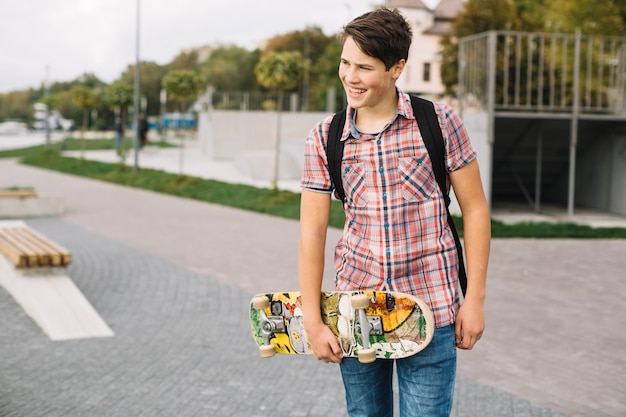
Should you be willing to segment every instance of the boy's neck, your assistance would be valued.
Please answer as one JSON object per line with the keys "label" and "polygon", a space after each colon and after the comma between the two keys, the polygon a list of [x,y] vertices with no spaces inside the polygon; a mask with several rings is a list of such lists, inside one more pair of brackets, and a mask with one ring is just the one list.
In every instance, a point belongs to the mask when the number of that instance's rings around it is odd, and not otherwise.
{"label": "boy's neck", "polygon": [[388,122],[392,120],[396,113],[398,102],[398,92],[394,89],[393,94],[382,100],[374,107],[369,106],[356,109],[356,116],[355,123],[358,130],[365,133],[376,133],[382,131]]}

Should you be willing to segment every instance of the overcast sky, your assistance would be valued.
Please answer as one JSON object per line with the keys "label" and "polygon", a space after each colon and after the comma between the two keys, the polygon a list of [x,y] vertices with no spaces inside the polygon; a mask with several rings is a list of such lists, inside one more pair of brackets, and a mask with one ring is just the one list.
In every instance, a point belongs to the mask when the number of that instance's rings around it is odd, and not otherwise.
{"label": "overcast sky", "polygon": [[[50,82],[73,80],[87,71],[108,83],[116,79],[135,60],[136,28],[136,0],[0,0],[0,93],[31,87],[38,88],[49,73]],[[206,45],[233,44],[247,48],[253,48],[273,36],[315,25],[321,27],[326,36],[338,32],[346,22],[384,2],[379,0],[140,0],[140,59],[167,64],[184,48]],[[439,0],[424,0],[431,7]]]}

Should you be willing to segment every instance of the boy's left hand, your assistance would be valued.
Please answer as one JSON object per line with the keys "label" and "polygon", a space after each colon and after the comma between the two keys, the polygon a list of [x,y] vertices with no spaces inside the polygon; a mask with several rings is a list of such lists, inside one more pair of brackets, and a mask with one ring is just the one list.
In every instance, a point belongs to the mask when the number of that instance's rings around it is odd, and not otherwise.
{"label": "boy's left hand", "polygon": [[455,325],[455,334],[456,346],[461,349],[471,350],[482,335],[485,327],[485,319],[483,303],[466,299],[461,306],[457,315]]}

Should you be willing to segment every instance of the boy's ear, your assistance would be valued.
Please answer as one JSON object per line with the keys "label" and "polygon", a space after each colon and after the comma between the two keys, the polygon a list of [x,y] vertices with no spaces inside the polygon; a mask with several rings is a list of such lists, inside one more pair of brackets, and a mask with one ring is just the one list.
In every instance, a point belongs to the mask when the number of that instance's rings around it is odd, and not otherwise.
{"label": "boy's ear", "polygon": [[406,59],[400,59],[391,69],[391,70],[393,74],[393,78],[397,80],[399,78],[403,71],[406,63]]}

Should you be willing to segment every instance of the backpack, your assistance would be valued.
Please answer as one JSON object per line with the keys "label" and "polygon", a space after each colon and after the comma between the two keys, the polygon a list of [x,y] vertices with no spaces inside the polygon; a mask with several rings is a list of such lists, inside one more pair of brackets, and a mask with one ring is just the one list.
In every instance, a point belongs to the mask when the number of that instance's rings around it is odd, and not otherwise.
{"label": "backpack", "polygon": [[[457,230],[449,209],[450,199],[446,186],[445,153],[443,137],[433,102],[411,95],[411,103],[416,120],[429,155],[432,162],[434,174],[445,201],[448,224],[453,234],[458,255],[459,263],[459,279],[463,295],[465,295],[467,286],[467,280],[462,248]],[[341,174],[341,164],[343,155],[344,141],[340,140],[346,118],[346,108],[333,117],[330,126],[326,151],[330,176],[335,186],[335,190],[343,203],[346,199]]]}

